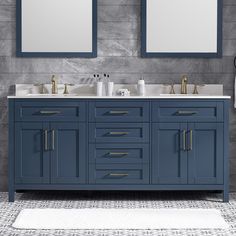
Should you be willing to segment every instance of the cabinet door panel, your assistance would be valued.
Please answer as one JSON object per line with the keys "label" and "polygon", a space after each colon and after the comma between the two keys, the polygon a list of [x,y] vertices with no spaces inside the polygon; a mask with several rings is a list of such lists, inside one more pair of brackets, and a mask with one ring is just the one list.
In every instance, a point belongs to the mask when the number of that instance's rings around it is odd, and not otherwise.
{"label": "cabinet door panel", "polygon": [[188,125],[188,142],[190,146],[190,138],[191,134],[190,132],[192,129],[192,150],[188,150],[188,177],[189,175],[188,183],[193,184],[223,184],[223,124],[219,123],[192,123]]}
{"label": "cabinet door panel", "polygon": [[47,124],[39,123],[16,123],[15,136],[15,148],[16,146],[15,155],[15,168],[16,174],[15,179],[16,183],[49,183],[49,157],[50,159],[49,151],[45,151],[45,144],[46,140],[43,134],[43,130],[48,130]]}
{"label": "cabinet door panel", "polygon": [[152,182],[155,184],[187,184],[187,152],[183,150],[185,145],[184,130],[187,130],[187,124],[171,123],[157,123],[152,125]]}
{"label": "cabinet door panel", "polygon": [[85,183],[85,163],[86,159],[85,148],[86,143],[85,130],[85,124],[81,123],[82,124],[74,123],[51,123],[51,158],[52,156],[51,169],[52,170],[51,179],[52,183]]}

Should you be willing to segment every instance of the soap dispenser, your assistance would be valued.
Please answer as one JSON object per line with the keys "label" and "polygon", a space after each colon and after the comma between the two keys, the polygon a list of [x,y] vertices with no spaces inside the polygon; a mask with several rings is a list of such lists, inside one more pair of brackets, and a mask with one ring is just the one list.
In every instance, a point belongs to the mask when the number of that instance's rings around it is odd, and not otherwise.
{"label": "soap dispenser", "polygon": [[145,96],[145,82],[143,76],[142,79],[141,78],[138,82],[138,95],[141,96]]}

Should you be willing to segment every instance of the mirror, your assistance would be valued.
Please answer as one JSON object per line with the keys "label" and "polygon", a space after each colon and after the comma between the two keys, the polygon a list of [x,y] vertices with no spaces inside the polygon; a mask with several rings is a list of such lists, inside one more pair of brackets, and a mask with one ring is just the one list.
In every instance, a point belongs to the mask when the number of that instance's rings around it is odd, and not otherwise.
{"label": "mirror", "polygon": [[97,0],[17,0],[16,3],[17,16],[16,20],[17,34],[17,56],[26,57],[97,57]]}
{"label": "mirror", "polygon": [[141,53],[143,57],[222,57],[222,0],[142,0],[142,42]]}

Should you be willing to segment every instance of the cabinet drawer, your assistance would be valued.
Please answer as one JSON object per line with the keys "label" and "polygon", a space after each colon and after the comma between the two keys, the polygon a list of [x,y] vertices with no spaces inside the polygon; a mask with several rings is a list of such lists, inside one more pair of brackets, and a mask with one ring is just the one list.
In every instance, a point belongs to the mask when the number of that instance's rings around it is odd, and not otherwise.
{"label": "cabinet drawer", "polygon": [[116,164],[123,163],[132,163],[136,164],[143,163],[148,163],[149,161],[149,145],[147,144],[90,144],[89,147],[89,159],[90,163],[114,164],[115,162]]}
{"label": "cabinet drawer", "polygon": [[112,143],[124,143],[128,142],[132,143],[143,142],[149,142],[149,124],[143,123],[122,123],[124,124],[118,123],[90,123],[89,128],[90,132],[89,136],[90,138],[90,142]]}
{"label": "cabinet drawer", "polygon": [[82,102],[58,102],[60,101],[54,102],[49,102],[45,100],[45,102],[36,102],[38,101],[32,102],[16,102],[15,109],[15,117],[16,121],[85,121],[85,104]]}
{"label": "cabinet drawer", "polygon": [[90,122],[148,122],[149,120],[149,102],[141,102],[137,101],[133,102],[127,101],[115,101],[113,102],[94,102],[90,104],[89,111],[89,118]]}
{"label": "cabinet drawer", "polygon": [[148,184],[149,182],[149,173],[148,171],[149,165],[141,165],[125,164],[103,165],[99,165],[91,164],[89,168],[90,173],[89,174],[89,182],[95,184]]}
{"label": "cabinet drawer", "polygon": [[181,100],[178,102],[174,101],[158,102],[154,102],[152,105],[152,122],[184,122],[188,121],[209,122],[223,122],[223,102],[199,101],[185,101]]}

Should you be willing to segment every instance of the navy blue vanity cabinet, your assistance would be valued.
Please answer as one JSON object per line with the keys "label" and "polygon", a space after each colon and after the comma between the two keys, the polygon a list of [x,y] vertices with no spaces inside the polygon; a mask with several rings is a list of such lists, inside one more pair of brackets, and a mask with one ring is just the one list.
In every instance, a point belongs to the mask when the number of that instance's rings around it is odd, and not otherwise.
{"label": "navy blue vanity cabinet", "polygon": [[112,102],[102,101],[98,101],[90,102],[89,111],[89,165],[89,184],[104,185],[110,184],[114,186],[119,185],[134,185],[138,189],[140,185],[149,184],[150,173],[149,168],[150,131],[149,133],[150,120],[149,109],[150,105],[149,101],[138,101],[121,100]]}
{"label": "navy blue vanity cabinet", "polygon": [[[12,187],[20,189],[31,189],[35,187],[39,189],[48,189],[48,186],[52,186],[56,184],[60,186],[68,184],[84,184],[86,180],[86,164],[87,126],[85,120],[86,113],[85,110],[85,103],[81,102],[72,102],[58,101],[30,99],[19,101],[9,101],[9,108],[11,111],[9,118],[12,127],[9,128],[10,142],[9,153],[13,148],[12,157],[9,164],[14,166],[15,173],[9,173],[9,182]],[[10,201],[14,199],[14,189],[11,189],[9,197]]]}
{"label": "navy blue vanity cabinet", "polygon": [[152,103],[152,183],[160,185],[171,186],[175,189],[199,190],[210,189],[216,190],[218,189],[223,190],[224,196],[224,201],[228,201],[228,110],[229,102],[226,100],[194,100],[188,101],[184,100],[172,101],[167,100],[163,101],[156,101]]}
{"label": "navy blue vanity cabinet", "polygon": [[67,98],[47,99],[26,98],[28,99],[9,99],[9,201],[14,201],[14,193],[18,190],[139,190],[157,191],[162,190],[188,190],[223,191],[223,201],[228,201],[228,174],[228,146],[229,130],[228,123],[229,99],[182,99],[176,98],[158,99],[134,99],[130,98],[114,99],[72,99]]}

